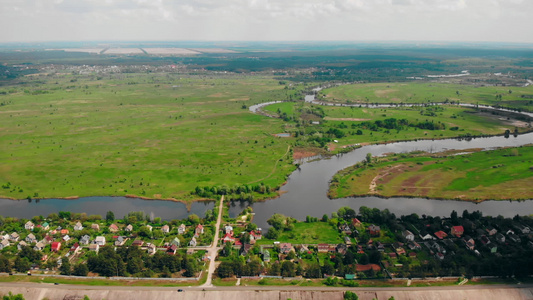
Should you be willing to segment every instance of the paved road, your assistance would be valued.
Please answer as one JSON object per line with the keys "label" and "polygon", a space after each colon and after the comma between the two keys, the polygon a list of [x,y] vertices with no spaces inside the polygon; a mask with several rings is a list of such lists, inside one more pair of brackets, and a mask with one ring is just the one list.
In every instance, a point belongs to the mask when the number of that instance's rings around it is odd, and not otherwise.
{"label": "paved road", "polygon": [[222,195],[220,202],[217,221],[216,226],[213,242],[209,248],[207,248],[207,252],[210,259],[207,278],[206,282],[200,287],[205,288],[213,288],[212,281],[212,277],[214,273],[216,268],[215,261],[218,251],[218,244],[220,227],[222,219],[223,210],[223,206],[224,196]]}

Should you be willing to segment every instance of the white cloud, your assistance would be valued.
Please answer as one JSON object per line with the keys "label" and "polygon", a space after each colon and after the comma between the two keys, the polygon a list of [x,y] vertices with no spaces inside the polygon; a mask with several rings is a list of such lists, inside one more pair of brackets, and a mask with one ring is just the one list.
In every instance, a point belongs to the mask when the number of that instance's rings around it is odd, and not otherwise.
{"label": "white cloud", "polygon": [[521,34],[517,28],[533,28],[533,19],[529,15],[533,10],[533,1],[517,0],[290,0],[132,0],[0,0],[3,4],[0,11],[1,41],[64,40],[147,40],[160,39],[177,40],[181,39],[252,40],[461,40],[533,42],[533,35]]}

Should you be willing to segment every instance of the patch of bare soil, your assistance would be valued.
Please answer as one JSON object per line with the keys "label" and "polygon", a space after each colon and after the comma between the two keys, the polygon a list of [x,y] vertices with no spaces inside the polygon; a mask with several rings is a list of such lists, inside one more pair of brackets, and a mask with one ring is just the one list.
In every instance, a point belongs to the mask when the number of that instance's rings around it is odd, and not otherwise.
{"label": "patch of bare soil", "polygon": [[317,152],[302,150],[295,150],[293,154],[293,159],[295,159],[295,160],[304,158],[311,157],[318,155],[318,153]]}
{"label": "patch of bare soil", "polygon": [[337,121],[368,121],[372,119],[356,118],[334,118],[327,117],[323,118],[326,120]]}
{"label": "patch of bare soil", "polygon": [[387,181],[387,182],[391,180],[394,176],[393,177],[394,172],[401,172],[398,170],[400,170],[406,166],[402,164],[400,164],[381,170],[380,173],[376,176],[374,177],[369,186],[369,193],[371,194],[375,194],[377,193],[377,189],[378,181],[382,181],[385,177],[390,176]]}

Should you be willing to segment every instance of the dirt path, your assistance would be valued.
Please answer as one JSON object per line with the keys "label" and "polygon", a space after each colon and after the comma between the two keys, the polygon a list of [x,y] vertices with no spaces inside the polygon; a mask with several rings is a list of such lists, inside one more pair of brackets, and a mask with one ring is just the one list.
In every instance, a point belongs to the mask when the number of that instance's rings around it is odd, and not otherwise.
{"label": "dirt path", "polygon": [[376,194],[377,192],[377,181],[383,178],[388,175],[391,175],[391,173],[389,173],[395,169],[402,167],[402,165],[397,165],[395,166],[390,168],[386,170],[384,170],[376,176],[374,177],[369,186],[369,194]]}
{"label": "dirt path", "polygon": [[212,277],[215,271],[216,267],[215,261],[218,251],[218,244],[220,227],[222,219],[223,210],[223,206],[224,196],[222,195],[220,202],[217,221],[216,226],[213,242],[209,248],[207,248],[207,253],[210,258],[207,278],[206,282],[200,287],[213,287],[212,281]]}
{"label": "dirt path", "polygon": [[281,158],[277,160],[274,166],[272,171],[265,177],[261,179],[251,182],[247,183],[250,184],[251,184],[263,181],[263,180],[267,179],[274,174],[277,168],[277,166],[280,160],[285,157],[289,153],[290,149],[290,145],[289,145],[286,152],[283,154]]}

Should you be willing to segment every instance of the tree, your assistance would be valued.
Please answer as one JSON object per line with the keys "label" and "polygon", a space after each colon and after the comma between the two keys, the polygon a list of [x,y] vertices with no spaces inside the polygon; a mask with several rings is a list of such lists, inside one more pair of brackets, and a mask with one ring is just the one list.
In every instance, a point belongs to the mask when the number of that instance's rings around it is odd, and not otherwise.
{"label": "tree", "polygon": [[22,294],[13,295],[10,291],[8,295],[5,295],[1,298],[4,300],[25,300],[25,299]]}
{"label": "tree", "polygon": [[7,273],[11,272],[11,265],[8,258],[0,254],[0,272],[5,272]]}
{"label": "tree", "polygon": [[71,275],[72,271],[71,265],[68,259],[69,258],[64,258],[62,263],[59,269],[61,274],[64,275]]}
{"label": "tree", "polygon": [[372,155],[371,153],[367,153],[366,156],[366,161],[369,165],[372,161]]}
{"label": "tree", "polygon": [[74,268],[73,275],[80,276],[87,276],[88,272],[89,272],[88,268],[86,264],[80,263],[81,264],[77,264]]}
{"label": "tree", "polygon": [[226,278],[234,276],[232,264],[228,262],[223,261],[225,262],[221,262],[216,271],[217,272],[217,276],[221,278]]}
{"label": "tree", "polygon": [[357,300],[359,299],[357,295],[358,294],[354,294],[356,293],[350,291],[346,291],[344,294],[344,299],[349,300]]}
{"label": "tree", "polygon": [[112,211],[108,211],[106,214],[106,221],[111,222],[115,220],[115,217],[113,212]]}
{"label": "tree", "polygon": [[22,258],[19,256],[17,256],[15,260],[14,265],[15,269],[20,272],[27,272],[30,268],[30,260],[29,262],[28,258]]}

